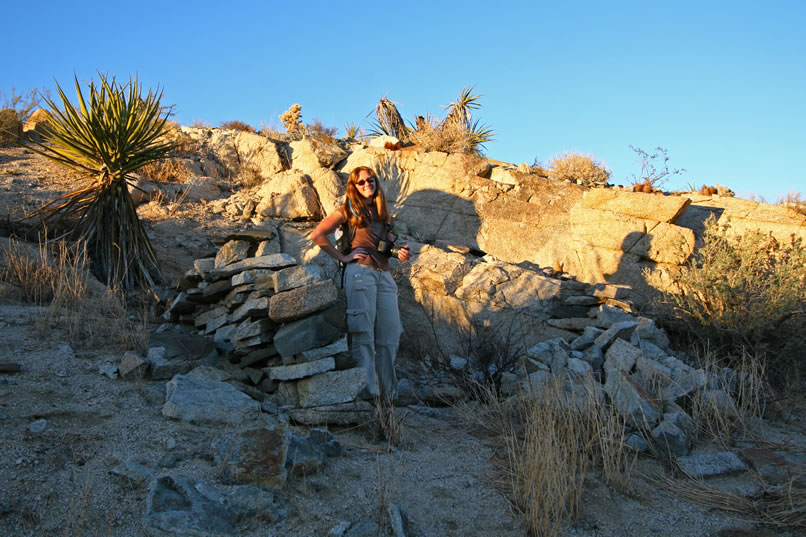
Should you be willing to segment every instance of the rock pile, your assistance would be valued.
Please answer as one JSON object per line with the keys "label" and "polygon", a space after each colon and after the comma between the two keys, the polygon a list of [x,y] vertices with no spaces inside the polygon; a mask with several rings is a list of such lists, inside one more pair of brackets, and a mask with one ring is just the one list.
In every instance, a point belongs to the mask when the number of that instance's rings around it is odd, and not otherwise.
{"label": "rock pile", "polygon": [[[325,419],[319,412],[325,406],[330,416],[326,421],[356,420],[355,411],[369,411],[369,405],[354,400],[365,383],[364,373],[353,360],[348,350],[343,295],[332,279],[323,279],[316,265],[300,265],[288,254],[279,252],[276,233],[269,230],[243,232],[226,238],[215,258],[198,258],[180,286],[182,290],[171,299],[163,315],[164,319],[193,326],[199,333],[212,339],[219,354],[235,367],[229,367],[235,379],[257,390],[249,393],[262,400],[269,395],[276,406],[288,411],[295,420],[305,423],[316,423]],[[155,361],[151,361],[153,374]]]}
{"label": "rock pile", "polygon": [[[579,334],[571,340],[561,337],[546,340],[528,349],[523,366],[503,376],[502,390],[505,394],[538,393],[559,376],[565,379],[569,397],[589,397],[593,395],[613,405],[624,419],[631,434],[627,440],[630,445],[643,452],[665,452],[678,457],[688,455],[697,436],[697,423],[684,409],[694,399],[729,417],[737,415],[736,395],[741,381],[739,373],[728,368],[715,371],[694,368],[685,354],[671,349],[666,333],[651,319],[630,314],[621,309],[603,304],[595,308],[596,314],[590,317],[551,319],[548,323]],[[477,365],[472,359],[464,360],[453,359],[450,366],[472,374]]]}

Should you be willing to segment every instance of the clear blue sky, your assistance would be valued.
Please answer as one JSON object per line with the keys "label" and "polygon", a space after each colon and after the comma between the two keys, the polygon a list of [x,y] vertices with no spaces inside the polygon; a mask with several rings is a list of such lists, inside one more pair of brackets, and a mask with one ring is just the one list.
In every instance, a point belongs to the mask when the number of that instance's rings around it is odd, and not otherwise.
{"label": "clear blue sky", "polygon": [[429,113],[439,116],[464,87],[475,86],[484,107],[473,116],[495,130],[495,141],[487,145],[487,156],[512,163],[545,161],[566,151],[584,152],[605,163],[612,172],[611,183],[626,184],[639,170],[631,145],[649,150],[660,145],[668,150],[671,166],[688,170],[665,185],[668,190],[719,183],[731,187],[739,196],[761,195],[771,202],[788,191],[806,193],[806,1],[579,1],[529,2],[427,1],[375,2],[263,1],[25,2],[2,0],[0,30],[6,49],[0,71],[0,90],[52,87],[55,78],[73,97],[72,76],[88,81],[100,71],[124,78],[136,73],[144,87],[163,87],[165,104],[175,104],[176,119],[184,125],[200,119],[213,125],[236,118],[258,127],[262,121],[280,127],[278,116],[295,102],[302,106],[303,121],[318,120],[341,131],[350,121],[368,127],[367,116],[383,95],[396,102],[405,120]]}

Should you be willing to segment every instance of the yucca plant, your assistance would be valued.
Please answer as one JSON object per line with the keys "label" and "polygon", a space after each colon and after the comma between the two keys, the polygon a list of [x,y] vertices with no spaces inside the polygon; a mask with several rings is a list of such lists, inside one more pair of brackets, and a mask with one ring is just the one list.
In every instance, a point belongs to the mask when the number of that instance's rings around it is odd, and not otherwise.
{"label": "yucca plant", "polygon": [[93,272],[110,286],[125,289],[141,286],[152,287],[160,277],[159,267],[151,244],[138,216],[128,189],[130,174],[147,163],[163,159],[176,143],[166,138],[168,109],[159,105],[163,93],[150,91],[144,96],[136,78],[120,85],[115,79],[99,73],[100,83],[88,82],[89,97],[86,101],[80,85],[75,77],[78,108],[74,106],[57,83],[61,106],[49,98],[43,98],[51,110],[49,130],[42,143],[27,143],[29,149],[80,173],[90,180],[87,184],[52,201],[27,217],[41,217],[44,222],[54,221],[70,224],[70,229],[59,238],[85,243],[91,259]]}
{"label": "yucca plant", "polygon": [[448,111],[445,122],[455,122],[462,126],[465,130],[471,131],[473,127],[472,120],[472,110],[481,108],[481,104],[477,101],[484,95],[479,94],[475,95],[472,92],[474,87],[465,88],[461,91],[458,99],[446,106]]}
{"label": "yucca plant", "polygon": [[468,130],[469,152],[481,156],[482,154],[481,148],[483,148],[485,143],[490,142],[494,140],[494,131],[485,125],[480,125],[477,119]]}
{"label": "yucca plant", "polygon": [[377,119],[377,124],[374,125],[376,132],[396,137],[401,140],[407,140],[409,132],[398,110],[393,102],[385,98],[381,98],[376,109]]}
{"label": "yucca plant", "polygon": [[345,124],[344,128],[345,134],[345,138],[349,140],[354,140],[360,137],[361,128],[353,122],[349,123]]}

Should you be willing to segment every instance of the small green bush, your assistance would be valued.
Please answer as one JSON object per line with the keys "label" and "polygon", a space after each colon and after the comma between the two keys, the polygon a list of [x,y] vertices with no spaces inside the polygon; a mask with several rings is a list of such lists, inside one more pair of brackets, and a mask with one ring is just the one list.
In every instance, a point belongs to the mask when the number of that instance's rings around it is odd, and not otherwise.
{"label": "small green bush", "polygon": [[729,224],[719,225],[713,216],[706,220],[702,246],[695,255],[672,279],[677,292],[669,292],[667,296],[695,336],[725,349],[729,355],[741,356],[744,350],[765,358],[768,372],[775,375],[795,364],[799,368],[804,365],[802,348],[806,337],[806,249],[799,238],[791,237],[788,244],[781,244],[772,236],[759,231],[731,234]]}
{"label": "small green bush", "polygon": [[550,176],[562,181],[567,181],[576,182],[581,181],[585,184],[592,183],[607,183],[611,174],[601,163],[594,160],[592,156],[573,152],[567,152],[553,159],[550,164]]}

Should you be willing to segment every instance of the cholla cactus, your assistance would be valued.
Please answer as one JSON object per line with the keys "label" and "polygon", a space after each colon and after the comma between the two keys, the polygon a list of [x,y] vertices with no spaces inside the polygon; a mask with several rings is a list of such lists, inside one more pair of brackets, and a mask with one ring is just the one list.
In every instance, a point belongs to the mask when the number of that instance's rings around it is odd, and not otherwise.
{"label": "cholla cactus", "polygon": [[279,118],[282,122],[288,135],[296,138],[301,136],[303,131],[304,125],[301,121],[301,105],[297,104],[293,104],[288,110],[279,116]]}

